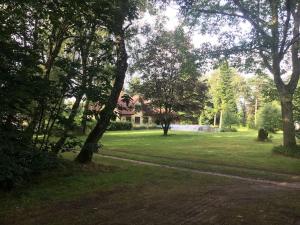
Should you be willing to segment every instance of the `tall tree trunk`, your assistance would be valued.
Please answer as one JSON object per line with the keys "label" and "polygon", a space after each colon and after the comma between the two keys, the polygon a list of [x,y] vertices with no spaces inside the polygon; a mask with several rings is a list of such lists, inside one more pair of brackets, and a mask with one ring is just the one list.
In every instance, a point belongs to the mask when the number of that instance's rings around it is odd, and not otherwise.
{"label": "tall tree trunk", "polygon": [[216,127],[217,121],[217,114],[215,112],[214,117],[214,127]]}
{"label": "tall tree trunk", "polygon": [[164,123],[163,130],[163,135],[166,136],[168,135],[168,132],[170,127],[170,123],[166,123],[165,125]]}
{"label": "tall tree trunk", "polygon": [[292,97],[288,96],[281,96],[281,103],[282,113],[283,133],[283,146],[285,147],[292,148],[296,146],[295,131],[295,129],[293,119],[293,110]]}
{"label": "tall tree trunk", "polygon": [[128,65],[127,60],[128,56],[127,55],[125,43],[125,37],[124,30],[121,28],[119,32],[116,36],[117,36],[117,59],[115,73],[115,81],[109,98],[105,105],[104,109],[100,113],[100,118],[97,122],[96,126],[94,128],[90,133],[87,138],[80,152],[75,160],[80,163],[89,163],[92,159],[93,153],[98,147],[98,142],[101,138],[106,130],[109,124],[113,114],[113,112],[117,104],[118,99],[122,90],[123,86]]}
{"label": "tall tree trunk", "polygon": [[223,123],[222,125],[223,121],[222,122],[223,118],[223,112],[221,109],[220,114],[220,118],[219,125],[219,129],[222,129],[222,127]]}
{"label": "tall tree trunk", "polygon": [[255,107],[254,118],[254,122],[256,129],[257,127],[257,117],[258,105],[258,101],[256,97],[255,102]]}

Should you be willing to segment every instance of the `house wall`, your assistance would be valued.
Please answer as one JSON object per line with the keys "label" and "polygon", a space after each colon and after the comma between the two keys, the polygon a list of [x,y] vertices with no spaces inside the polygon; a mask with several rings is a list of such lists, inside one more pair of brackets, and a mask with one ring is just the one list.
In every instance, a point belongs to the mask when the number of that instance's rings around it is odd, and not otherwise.
{"label": "house wall", "polygon": [[[143,126],[151,126],[155,125],[155,122],[153,117],[149,116],[144,116],[142,112],[139,112],[133,115],[123,116],[122,116],[116,120],[124,122],[128,121],[129,117],[130,117],[130,121],[133,125],[134,127]],[[146,117],[147,119],[148,117],[148,123],[147,121]]]}

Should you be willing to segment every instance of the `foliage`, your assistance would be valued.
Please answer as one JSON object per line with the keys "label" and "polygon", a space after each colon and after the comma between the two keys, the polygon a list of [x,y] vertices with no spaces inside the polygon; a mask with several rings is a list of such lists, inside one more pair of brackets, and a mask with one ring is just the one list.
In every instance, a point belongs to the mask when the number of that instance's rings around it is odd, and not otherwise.
{"label": "foliage", "polygon": [[81,148],[82,146],[82,139],[74,136],[70,136],[69,138],[64,145],[62,149],[62,152],[71,151],[77,150],[75,149],[77,148]]}
{"label": "foliage", "polygon": [[127,92],[132,96],[133,96],[140,93],[140,90],[139,90],[141,83],[141,79],[138,77],[134,76],[134,78],[133,76],[128,84],[129,87],[128,88]]}
{"label": "foliage", "polygon": [[225,128],[231,128],[232,125],[237,124],[239,123],[237,114],[230,109],[225,109],[223,112],[222,119],[224,129]]}
{"label": "foliage", "polygon": [[20,149],[10,148],[7,146],[2,146],[0,153],[0,189],[5,190],[10,190],[15,187],[23,184],[27,181],[31,180],[33,175],[39,174],[47,170],[51,170],[58,167],[60,163],[59,159],[54,154],[42,151],[33,150],[25,149]]}
{"label": "foliage", "polygon": [[[113,84],[117,82],[118,90],[122,88],[124,80],[116,81],[120,70],[120,34],[125,39],[125,35],[132,20],[137,18],[139,10],[145,7],[142,1],[120,0],[112,1],[108,0],[84,1],[75,0],[57,1],[52,0],[39,2],[30,0],[28,1],[6,1],[0,5],[0,28],[1,32],[0,43],[0,122],[1,130],[6,134],[13,129],[17,140],[22,140],[25,149],[33,149],[39,151],[51,151],[57,154],[66,142],[66,148],[70,148],[70,142],[67,141],[74,126],[80,110],[81,102],[85,103],[81,124],[84,131],[87,124],[87,118],[92,116],[99,117],[99,113],[105,106],[114,104],[114,95],[120,95],[114,89]],[[106,109],[109,122],[114,108],[110,106]],[[59,130],[60,137],[55,144],[50,142]],[[127,64],[127,59],[122,52],[123,65]],[[89,105],[97,105],[96,109]],[[4,144],[1,139],[0,146]],[[124,24],[128,22],[128,27]]]}
{"label": "foliage", "polygon": [[115,66],[113,70],[113,84],[107,99],[103,103],[102,107],[97,116],[97,122],[95,127],[91,131],[87,137],[83,146],[80,152],[76,158],[76,161],[80,163],[88,163],[92,161],[93,152],[97,151],[98,147],[98,143],[106,131],[109,124],[114,115],[114,111],[117,106],[118,99],[122,90],[128,66],[128,57],[126,45],[126,40],[128,33],[128,29],[132,23],[133,20],[138,17],[138,12],[143,6],[144,1],[128,0],[120,0],[116,1],[113,1],[113,17],[111,31],[115,38],[115,53],[114,57],[115,61]]}
{"label": "foliage", "polygon": [[200,120],[202,120],[198,122],[203,125],[209,125],[214,123],[214,117],[216,113],[215,110],[215,108],[211,107],[210,108],[207,104],[204,108],[204,109],[199,119]]}
{"label": "foliage", "polygon": [[209,81],[209,92],[212,100],[214,112],[216,114],[222,111],[222,123],[225,127],[229,127],[234,124],[238,123],[237,115],[238,109],[237,110],[238,94],[234,90],[233,86],[237,86],[237,81],[239,76],[234,69],[230,67],[227,61],[226,61],[221,64],[218,70],[215,70],[211,75]]}
{"label": "foliage", "polygon": [[[108,1],[68,1],[49,1],[45,2],[23,1],[19,3],[12,1],[0,5],[1,15],[1,48],[0,91],[0,102],[2,106],[0,110],[0,123],[7,124],[14,123],[19,127],[24,126],[18,134],[27,137],[24,143],[36,145],[41,150],[48,150],[53,128],[58,127],[63,128],[62,136],[67,137],[67,131],[71,129],[81,101],[84,96],[93,101],[102,101],[107,98],[107,94],[111,87],[112,76],[111,71],[114,63],[113,54],[114,43],[110,34],[113,25],[111,21],[114,17],[113,12],[114,5]],[[76,99],[70,110],[65,106],[65,100],[71,98]]]}
{"label": "foliage", "polygon": [[275,132],[282,128],[281,116],[281,112],[279,104],[276,102],[271,102],[273,103],[268,103],[263,106],[259,111],[258,116],[258,126],[261,128],[263,128],[270,132]]}
{"label": "foliage", "polygon": [[275,153],[287,156],[293,157],[300,158],[300,147],[298,146],[297,146],[293,148],[287,148],[281,145],[282,146],[277,146],[272,149],[274,153]]}
{"label": "foliage", "polygon": [[224,127],[220,129],[220,132],[237,132],[238,130],[236,128],[230,127]]}
{"label": "foliage", "polygon": [[133,127],[132,130],[149,130],[162,129],[158,126],[154,125],[150,126],[141,126]]}
{"label": "foliage", "polygon": [[162,23],[156,23],[156,32],[149,31],[148,36],[149,38],[144,47],[139,47],[136,51],[136,61],[134,66],[135,70],[141,74],[141,83],[139,88],[140,92],[146,100],[150,100],[150,104],[157,109],[157,117],[164,130],[164,135],[167,135],[170,124],[177,116],[175,112],[184,112],[192,114],[199,114],[204,106],[205,94],[207,88],[205,83],[199,80],[200,75],[197,69],[196,59],[196,55],[192,52],[190,40],[185,33],[183,27],[179,27],[173,31],[167,31],[163,29]]}
{"label": "foliage", "polygon": [[52,154],[45,151],[40,151],[32,145],[30,145],[26,142],[26,138],[18,128],[12,126],[10,127],[4,127],[4,130],[0,125],[0,189],[9,190],[17,186],[19,186],[32,179],[33,175],[41,174],[44,170],[50,170],[55,168],[59,166],[60,162],[56,156]]}
{"label": "foliage", "polygon": [[300,121],[300,85],[298,85],[295,91],[293,102],[293,111],[294,121]]}
{"label": "foliage", "polygon": [[237,112],[237,106],[236,101],[237,97],[234,91],[233,82],[234,72],[232,68],[230,68],[228,62],[224,62],[220,67],[220,84],[219,82],[220,88],[219,93],[221,101],[221,109],[224,110],[229,110],[232,112]]}
{"label": "foliage", "polygon": [[[198,26],[202,33],[216,33],[219,37],[217,45],[213,46],[209,43],[204,43],[200,51],[205,57],[210,56],[214,58],[223,57],[231,58],[238,65],[252,71],[262,71],[267,70],[273,75],[278,95],[279,95],[282,107],[283,137],[283,143],[285,147],[292,147],[296,146],[295,134],[292,115],[293,105],[292,106],[293,95],[298,84],[300,73],[300,61],[299,54],[300,50],[298,47],[300,43],[300,1],[272,1],[248,0],[242,1],[238,0],[212,1],[203,0],[195,1],[176,0],[180,6],[181,10],[189,24]],[[249,26],[249,29],[243,30],[241,28],[246,22]],[[228,25],[231,30],[222,29]]]}
{"label": "foliage", "polygon": [[111,122],[107,130],[111,131],[126,130],[131,130],[132,128],[132,123],[130,122],[125,122],[115,121],[111,121]]}
{"label": "foliage", "polygon": [[252,114],[248,114],[247,119],[247,124],[248,128],[253,129],[257,128],[256,127],[255,122],[255,116]]}

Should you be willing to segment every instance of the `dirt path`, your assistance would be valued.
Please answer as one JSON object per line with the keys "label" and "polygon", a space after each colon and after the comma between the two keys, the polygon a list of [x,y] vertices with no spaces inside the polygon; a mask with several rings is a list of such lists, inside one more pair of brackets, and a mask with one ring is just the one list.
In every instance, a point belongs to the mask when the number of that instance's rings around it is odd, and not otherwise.
{"label": "dirt path", "polygon": [[163,164],[148,162],[118,157],[106,155],[101,154],[100,156],[106,158],[107,158],[124,161],[143,165],[154,166],[164,168],[173,169],[181,171],[194,173],[208,175],[223,177],[229,178],[232,179],[241,180],[253,183],[258,183],[262,184],[273,185],[286,188],[299,189],[300,189],[300,183],[280,182],[262,179],[257,179],[239,176],[221,173],[204,171],[199,170],[195,169],[183,168],[185,167],[172,166]]}

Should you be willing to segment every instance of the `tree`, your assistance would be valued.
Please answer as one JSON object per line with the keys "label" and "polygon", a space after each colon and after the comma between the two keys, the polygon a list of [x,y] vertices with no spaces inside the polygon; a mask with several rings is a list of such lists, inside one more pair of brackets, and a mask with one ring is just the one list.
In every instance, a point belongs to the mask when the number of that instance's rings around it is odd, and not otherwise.
{"label": "tree", "polygon": [[[293,96],[298,83],[300,72],[300,59],[299,55],[300,35],[300,4],[298,0],[273,1],[247,0],[243,1],[239,0],[201,1],[203,0],[193,1],[189,1],[177,0],[188,20],[194,24],[200,21],[207,25],[210,21],[215,25],[213,31],[220,31],[220,26],[224,26],[224,22],[232,26],[247,22],[251,28],[249,32],[242,34],[239,41],[232,35],[238,35],[238,32],[234,33],[231,29],[231,34],[225,31],[223,33],[222,45],[231,53],[248,53],[248,58],[247,63],[252,62],[257,65],[261,64],[263,68],[267,68],[272,75],[280,98],[283,124],[283,145],[286,147],[293,147],[296,145],[294,124],[293,121]],[[286,82],[282,76],[284,74],[289,75],[289,80]],[[232,37],[236,41],[229,41],[228,37]],[[249,57],[251,53],[253,57]]]}
{"label": "tree", "polygon": [[273,103],[268,103],[266,104],[259,110],[258,115],[258,126],[259,128],[263,128],[268,131],[273,133],[280,129],[282,127],[282,123],[280,109],[280,105],[276,102],[271,102]]}
{"label": "tree", "polygon": [[135,76],[134,78],[133,76],[129,83],[128,90],[126,92],[132,96],[133,96],[139,93],[139,88],[141,83],[141,79],[140,78]]}
{"label": "tree", "polygon": [[[17,141],[23,146],[33,149],[48,151],[52,148],[55,153],[59,152],[74,124],[75,118],[78,114],[80,106],[83,100],[103,106],[97,127],[88,139],[87,143],[101,137],[107,126],[122,87],[127,66],[127,56],[125,46],[125,32],[133,19],[137,17],[138,5],[143,8],[142,1],[117,1],[103,0],[89,1],[49,0],[40,2],[30,1],[5,1],[0,4],[1,17],[0,60],[0,104],[0,125],[1,133],[7,135],[10,129],[17,137],[8,145],[15,149]],[[63,128],[62,135],[53,149],[51,141],[55,133],[53,128]],[[66,99],[75,99],[70,111],[66,105]],[[90,157],[85,161],[82,156],[78,161],[87,162],[92,158]],[[1,145],[9,138],[1,138]],[[102,124],[99,132],[99,124]]]}
{"label": "tree", "polygon": [[143,48],[139,48],[135,65],[135,69],[141,74],[141,85],[139,89],[144,98],[150,101],[152,106],[157,110],[157,118],[163,129],[165,137],[167,135],[171,123],[177,116],[176,112],[191,112],[195,113],[201,111],[204,105],[205,93],[207,88],[205,83],[199,81],[199,72],[197,71],[196,58],[191,49],[192,49],[189,38],[185,34],[183,29],[179,27],[173,32],[164,30],[162,24],[156,24],[157,32],[149,33],[149,39]]}
{"label": "tree", "polygon": [[116,108],[118,99],[122,90],[127,69],[128,65],[127,61],[128,57],[126,49],[125,38],[125,33],[128,27],[124,25],[127,21],[131,22],[137,16],[138,6],[137,2],[133,2],[129,0],[118,0],[114,2],[112,10],[111,9],[112,17],[111,19],[112,23],[110,29],[111,33],[115,36],[115,42],[116,54],[115,52],[116,61],[114,70],[114,79],[112,88],[110,94],[107,99],[103,102],[103,106],[98,118],[96,126],[92,130],[89,134],[80,152],[76,157],[76,161],[82,163],[89,163],[92,159],[93,153],[99,148],[98,143],[101,138],[105,132],[114,114],[114,109]]}
{"label": "tree", "polygon": [[[220,87],[221,107],[221,114],[222,118],[220,122],[227,126],[231,127],[231,125],[237,122],[236,116],[237,112],[236,96],[233,90],[233,73],[231,68],[229,68],[228,62],[226,62],[221,65],[220,70]],[[220,128],[222,128],[222,125],[220,125]],[[223,114],[223,112],[227,112]]]}
{"label": "tree", "polygon": [[275,100],[279,102],[278,94],[274,82],[270,76],[264,73],[261,73],[261,72],[256,74],[252,77],[248,79],[248,84],[250,87],[250,95],[248,99],[248,114],[251,115],[248,121],[248,125],[253,128],[257,128],[258,123],[258,112],[259,108],[263,107],[265,103],[269,103]]}
{"label": "tree", "polygon": [[244,126],[246,126],[248,117],[249,115],[249,100],[251,99],[252,95],[251,91],[251,87],[249,84],[248,79],[241,75],[237,73],[234,75],[232,85],[236,90],[236,96],[237,102],[239,123],[240,123]]}
{"label": "tree", "polygon": [[[219,126],[221,129],[225,118],[226,120],[226,126],[230,126],[235,123],[237,123],[237,103],[236,105],[237,99],[237,95],[234,91],[233,86],[234,77],[237,76],[233,68],[230,68],[227,61],[222,63],[218,70],[213,73],[209,80],[210,88],[210,93],[212,97],[212,100],[215,111],[216,114],[220,112],[220,121]],[[226,112],[226,117],[223,116],[224,112]]]}
{"label": "tree", "polygon": [[[81,17],[78,25],[74,27],[73,32],[74,39],[68,43],[71,47],[70,51],[75,55],[76,55],[75,60],[78,66],[78,76],[74,78],[77,84],[73,89],[73,96],[75,100],[68,116],[64,121],[64,129],[59,139],[54,146],[52,150],[57,154],[69,136],[69,132],[73,127],[75,118],[78,113],[83,97],[86,96],[86,103],[83,117],[86,119],[88,113],[88,106],[91,101],[101,102],[107,95],[106,93],[111,89],[110,81],[112,77],[111,73],[105,68],[114,63],[112,52],[113,45],[111,43],[108,30],[105,26],[105,22],[99,19],[101,11],[96,11],[92,6],[87,17]],[[73,62],[73,56],[69,60]]]}

